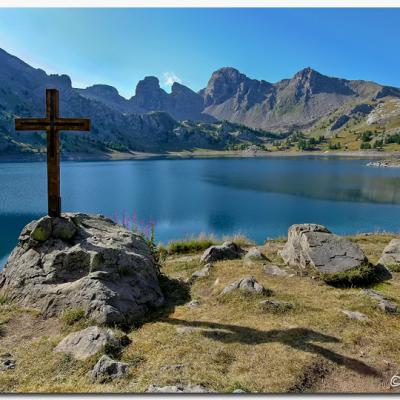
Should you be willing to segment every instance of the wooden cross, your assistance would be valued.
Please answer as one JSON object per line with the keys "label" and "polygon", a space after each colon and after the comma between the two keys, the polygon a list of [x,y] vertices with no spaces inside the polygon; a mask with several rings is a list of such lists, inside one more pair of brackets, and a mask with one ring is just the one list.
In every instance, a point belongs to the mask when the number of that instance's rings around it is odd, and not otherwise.
{"label": "wooden cross", "polygon": [[59,217],[61,213],[60,180],[60,146],[59,131],[63,130],[76,131],[90,131],[90,119],[64,118],[59,118],[59,92],[55,89],[46,89],[46,118],[19,118],[15,119],[15,131],[32,131],[45,130],[47,133],[47,167],[48,189],[48,215],[52,217]]}

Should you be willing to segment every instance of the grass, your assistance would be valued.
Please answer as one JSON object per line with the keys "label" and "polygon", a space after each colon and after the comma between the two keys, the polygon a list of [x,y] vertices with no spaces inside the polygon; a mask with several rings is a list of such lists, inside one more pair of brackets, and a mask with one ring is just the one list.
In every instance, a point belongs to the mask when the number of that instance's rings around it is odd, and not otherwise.
{"label": "grass", "polygon": [[233,241],[238,245],[242,247],[247,247],[255,244],[243,235],[239,234],[232,236],[225,236],[220,239],[217,238],[213,235],[208,235],[203,233],[199,235],[187,238],[182,240],[172,241],[168,243],[166,247],[160,246],[161,252],[165,253],[169,255],[180,254],[187,254],[194,253],[206,250],[209,246],[221,244],[226,241]]}
{"label": "grass", "polygon": [[[144,392],[149,385],[201,384],[212,390],[229,393],[236,389],[252,392],[316,391],[321,392],[368,392],[389,391],[389,379],[400,369],[400,347],[399,316],[384,313],[376,307],[376,303],[358,288],[340,288],[327,285],[321,280],[298,276],[286,277],[267,275],[263,272],[262,263],[246,264],[241,260],[222,261],[215,264],[207,277],[197,279],[191,287],[182,285],[181,280],[190,277],[194,269],[198,269],[201,251],[191,254],[173,254],[168,256],[163,266],[162,288],[168,299],[168,307],[155,313],[127,333],[131,341],[116,357],[130,365],[129,375],[119,380],[102,384],[92,384],[86,376],[100,356],[80,362],[59,353],[53,353],[53,349],[66,334],[65,323],[70,330],[78,330],[85,320],[81,312],[69,310],[61,320],[53,318],[44,320],[35,313],[21,309],[7,303],[0,305],[0,322],[3,329],[0,345],[0,352],[10,352],[17,361],[17,369],[0,373],[0,392]],[[226,285],[251,274],[259,283],[274,292],[270,297],[232,295],[223,299],[219,295]],[[358,235],[351,238],[361,246],[373,263],[378,259],[383,249],[394,236],[389,234]],[[371,286],[400,303],[400,273],[394,272],[392,280]],[[265,255],[281,268],[286,268],[276,252],[283,244],[283,240],[267,242],[262,248]],[[285,301],[296,305],[293,309],[280,312],[271,312],[259,306],[262,299]],[[362,322],[347,318],[340,310],[360,311],[366,315],[370,321]],[[188,307],[189,298],[200,300],[199,307]],[[178,364],[184,366],[178,370],[163,367]]]}
{"label": "grass", "polygon": [[75,324],[80,321],[81,321],[85,318],[85,314],[84,310],[77,308],[72,308],[64,311],[60,317],[60,319],[65,325],[70,326]]}

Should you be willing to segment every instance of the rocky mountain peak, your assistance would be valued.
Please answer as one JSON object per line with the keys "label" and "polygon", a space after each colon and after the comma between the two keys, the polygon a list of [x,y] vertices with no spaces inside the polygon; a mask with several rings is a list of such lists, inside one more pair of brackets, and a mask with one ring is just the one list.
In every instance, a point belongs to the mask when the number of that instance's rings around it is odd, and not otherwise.
{"label": "rocky mountain peak", "polygon": [[139,81],[136,87],[135,96],[131,100],[134,106],[136,112],[140,112],[157,111],[165,109],[164,104],[168,95],[164,90],[160,88],[159,79],[153,76],[146,76],[143,80]]}
{"label": "rocky mountain peak", "polygon": [[334,93],[342,95],[350,96],[354,94],[347,80],[323,75],[310,67],[306,67],[295,74],[289,82],[289,86],[296,86],[296,98],[304,96],[308,97],[314,94],[323,93]]}
{"label": "rocky mountain peak", "polygon": [[85,91],[94,95],[100,95],[115,96],[119,96],[119,94],[118,90],[114,87],[109,85],[103,84],[96,84],[86,88]]}
{"label": "rocky mountain peak", "polygon": [[223,102],[229,98],[235,95],[241,83],[250,79],[245,75],[240,73],[237,69],[230,67],[225,67],[213,72],[213,73],[204,91],[203,90],[204,103],[206,107],[213,104],[219,104]]}
{"label": "rocky mountain peak", "polygon": [[160,90],[160,86],[158,77],[153,76],[146,76],[144,79],[139,81],[136,87],[135,95],[137,96],[142,94]]}
{"label": "rocky mountain peak", "polygon": [[71,79],[68,75],[64,74],[58,75],[60,74],[50,74],[48,80],[48,85],[49,87],[53,85],[57,88],[66,89],[70,89],[72,88],[72,84]]}

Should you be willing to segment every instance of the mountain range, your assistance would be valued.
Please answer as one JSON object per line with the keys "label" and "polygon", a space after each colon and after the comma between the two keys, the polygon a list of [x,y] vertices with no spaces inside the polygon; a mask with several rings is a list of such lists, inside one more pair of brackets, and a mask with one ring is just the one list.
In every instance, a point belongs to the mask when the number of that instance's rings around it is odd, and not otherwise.
{"label": "mountain range", "polygon": [[302,69],[290,79],[285,79],[275,83],[250,78],[231,67],[222,68],[212,73],[206,87],[198,92],[176,82],[172,86],[170,94],[162,89],[157,78],[150,75],[137,83],[135,95],[128,99],[120,95],[116,88],[100,83],[83,89],[73,87],[69,76],[48,74],[43,70],[34,68],[18,58],[0,49],[0,155],[11,154],[43,155],[45,147],[45,133],[14,132],[13,119],[17,116],[42,116],[44,112],[44,90],[50,87],[60,89],[60,111],[62,116],[88,117],[92,119],[92,133],[72,133],[62,134],[62,150],[64,155],[83,154],[103,154],[116,151],[159,152],[201,149],[221,149],[244,148],[248,145],[265,146],[285,140],[289,144],[291,135],[295,134],[304,138],[317,136],[329,139],[342,133],[358,135],[372,127],[374,132],[396,133],[400,125],[400,89],[362,80],[349,80],[325,76],[310,68]]}

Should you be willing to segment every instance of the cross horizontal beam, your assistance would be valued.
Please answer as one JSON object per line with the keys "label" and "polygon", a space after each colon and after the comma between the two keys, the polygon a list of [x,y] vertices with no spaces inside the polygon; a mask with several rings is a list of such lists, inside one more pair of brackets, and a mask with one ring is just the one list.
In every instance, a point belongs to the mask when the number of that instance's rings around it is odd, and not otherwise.
{"label": "cross horizontal beam", "polygon": [[59,118],[52,120],[47,119],[49,118],[20,118],[15,120],[15,129],[19,131],[49,130],[52,129],[58,130],[77,131],[90,131],[90,119],[72,118]]}

